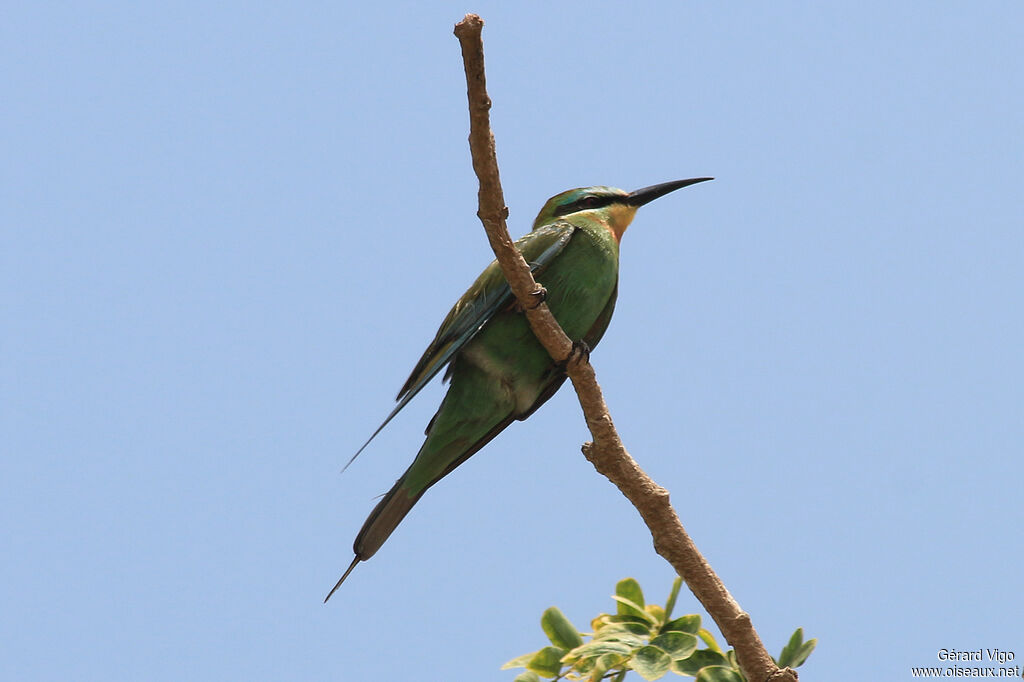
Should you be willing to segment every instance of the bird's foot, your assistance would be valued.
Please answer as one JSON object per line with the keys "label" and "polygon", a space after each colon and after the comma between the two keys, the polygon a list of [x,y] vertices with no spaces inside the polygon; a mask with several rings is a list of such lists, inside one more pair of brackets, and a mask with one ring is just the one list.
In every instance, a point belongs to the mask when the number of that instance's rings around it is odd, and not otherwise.
{"label": "bird's foot", "polygon": [[569,354],[566,358],[565,365],[574,364],[589,363],[591,349],[587,343],[583,340],[572,342],[572,347]]}
{"label": "bird's foot", "polygon": [[547,300],[547,290],[538,283],[536,287],[529,295],[532,302],[524,308],[517,300],[516,309],[520,312],[522,312],[526,309],[535,309]]}

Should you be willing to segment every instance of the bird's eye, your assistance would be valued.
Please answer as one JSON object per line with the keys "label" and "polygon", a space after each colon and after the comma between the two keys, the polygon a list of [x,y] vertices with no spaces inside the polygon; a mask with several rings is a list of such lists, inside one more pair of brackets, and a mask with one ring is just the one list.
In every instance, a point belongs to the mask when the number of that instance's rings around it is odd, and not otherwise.
{"label": "bird's eye", "polygon": [[597,208],[607,205],[608,202],[601,196],[592,194],[588,194],[583,196],[568,203],[563,204],[556,209],[555,216],[567,215],[579,211]]}

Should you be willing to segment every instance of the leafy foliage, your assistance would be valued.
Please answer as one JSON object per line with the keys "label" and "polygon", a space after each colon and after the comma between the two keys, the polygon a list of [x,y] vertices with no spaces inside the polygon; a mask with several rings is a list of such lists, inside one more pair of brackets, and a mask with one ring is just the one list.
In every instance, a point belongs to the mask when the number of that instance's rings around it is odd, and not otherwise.
{"label": "leafy foliage", "polygon": [[[734,650],[722,651],[709,631],[701,627],[701,617],[695,614],[672,619],[671,616],[682,582],[677,576],[665,606],[646,603],[640,585],[632,577],[618,581],[615,593],[616,611],[614,615],[602,613],[591,621],[590,641],[584,641],[583,636],[556,606],[546,609],[541,618],[541,626],[551,645],[508,661],[501,669],[526,668],[512,682],[538,682],[542,679],[622,682],[630,669],[646,680],[657,680],[669,672],[696,678],[696,682],[747,682],[737,664]],[[775,662],[781,667],[797,667],[805,661],[816,645],[815,638],[804,642],[802,628],[797,628]]]}

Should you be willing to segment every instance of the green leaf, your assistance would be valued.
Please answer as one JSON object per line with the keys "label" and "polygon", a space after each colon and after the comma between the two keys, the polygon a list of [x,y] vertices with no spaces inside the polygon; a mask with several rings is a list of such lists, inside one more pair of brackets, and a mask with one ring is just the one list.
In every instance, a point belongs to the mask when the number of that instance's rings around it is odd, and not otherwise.
{"label": "green leaf", "polygon": [[596,681],[602,680],[609,669],[611,669],[619,666],[630,657],[616,654],[605,654],[596,659],[590,673],[590,679]]}
{"label": "green leaf", "polygon": [[666,621],[664,608],[656,604],[647,604],[645,607],[645,611],[653,618],[656,623],[662,623]]}
{"label": "green leaf", "polygon": [[618,603],[618,612],[620,616],[630,616],[637,617],[650,624],[655,624],[656,620],[649,614],[645,611],[643,605],[626,598],[619,595],[613,595],[613,597]]}
{"label": "green leaf", "polygon": [[782,650],[776,664],[780,667],[792,667],[792,661],[794,660],[796,652],[801,648],[803,641],[803,629],[798,627]]}
{"label": "green leaf", "polygon": [[713,636],[707,629],[702,628],[698,630],[697,634],[705,643],[708,649],[718,652],[722,652],[720,648]]}
{"label": "green leaf", "polygon": [[697,647],[697,638],[691,634],[680,632],[669,632],[660,635],[650,641],[650,645],[655,646],[666,652],[673,660],[680,660],[685,659],[692,655]]}
{"label": "green leaf", "polygon": [[607,654],[615,654],[627,656],[632,653],[633,647],[627,645],[619,642],[602,640],[600,641],[593,641],[582,645],[565,654],[568,657],[585,658],[590,657],[596,657]]}
{"label": "green leaf", "polygon": [[514,678],[513,682],[539,682],[540,680],[539,676],[535,672],[527,670],[521,673]]}
{"label": "green leaf", "polygon": [[728,659],[720,653],[709,649],[699,649],[686,659],[673,661],[673,670],[678,673],[685,675],[694,676],[703,668],[709,666],[729,666]]}
{"label": "green leaf", "polygon": [[[643,612],[645,604],[643,593],[639,584],[634,578],[626,578],[619,581],[616,585],[616,595],[628,600],[638,607],[641,612]],[[620,614],[626,613],[620,605],[618,612]]]}
{"label": "green leaf", "polygon": [[655,680],[660,678],[671,668],[672,660],[670,656],[656,646],[645,646],[635,651],[630,664],[632,668],[646,680]]}
{"label": "green leaf", "polygon": [[648,634],[646,632],[642,635],[635,634],[631,632],[623,630],[614,630],[607,628],[602,630],[600,634],[595,636],[592,642],[620,642],[632,648],[636,648],[647,644]]}
{"label": "green leaf", "polygon": [[539,650],[527,664],[528,669],[544,677],[554,677],[558,676],[561,670],[561,659],[566,653],[566,651],[557,647],[550,646]]}
{"label": "green leaf", "polygon": [[617,654],[603,654],[598,660],[598,664],[606,670],[622,665],[625,661],[629,660],[629,656]]}
{"label": "green leaf", "polygon": [[700,629],[701,617],[696,614],[691,614],[670,621],[661,627],[661,632],[677,631],[696,635]]}
{"label": "green leaf", "polygon": [[649,624],[644,622],[637,622],[633,620],[627,621],[611,620],[599,626],[601,627],[592,635],[596,637],[607,632],[630,632],[636,634],[648,634],[651,628]]}
{"label": "green leaf", "polygon": [[674,609],[681,586],[682,580],[678,575],[674,580],[670,594],[665,606],[665,616],[666,620],[671,617],[671,614]]}
{"label": "green leaf", "polygon": [[[734,670],[739,671],[740,667],[738,661],[735,650],[734,649],[730,649],[726,652],[726,656],[729,662],[729,666]],[[742,672],[740,677],[743,677]]]}
{"label": "green leaf", "polygon": [[622,624],[630,626],[630,630],[639,633],[641,629],[645,632],[649,632],[652,625],[651,619],[645,615],[645,617],[630,615],[618,615],[604,616],[602,625],[607,627],[607,624]]}
{"label": "green leaf", "polygon": [[792,661],[789,665],[793,668],[801,666],[806,660],[816,646],[817,640],[815,639],[811,639],[804,643],[794,656]]}
{"label": "green leaf", "polygon": [[569,650],[581,645],[583,641],[578,631],[557,607],[552,606],[545,610],[541,619],[541,626],[548,638],[554,646]]}
{"label": "green leaf", "polygon": [[502,670],[512,668],[525,667],[528,663],[538,652],[532,652],[517,657],[503,664],[501,668]]}
{"label": "green leaf", "polygon": [[563,666],[568,666],[571,668],[584,669],[580,667],[584,665],[585,661],[581,661],[579,657],[574,654],[570,651],[563,656],[560,661]]}
{"label": "green leaf", "polygon": [[594,638],[599,638],[604,637],[611,633],[630,633],[640,636],[650,636],[651,632],[651,628],[650,624],[633,622],[612,622],[604,625],[594,633]]}
{"label": "green leaf", "polygon": [[590,657],[579,659],[577,659],[570,654],[568,654],[562,658],[562,662],[563,666],[568,666],[569,670],[570,670],[585,674],[592,670],[598,659],[597,657]]}
{"label": "green leaf", "polygon": [[696,682],[745,682],[744,678],[736,671],[731,668],[722,666],[709,666],[700,670],[696,677]]}

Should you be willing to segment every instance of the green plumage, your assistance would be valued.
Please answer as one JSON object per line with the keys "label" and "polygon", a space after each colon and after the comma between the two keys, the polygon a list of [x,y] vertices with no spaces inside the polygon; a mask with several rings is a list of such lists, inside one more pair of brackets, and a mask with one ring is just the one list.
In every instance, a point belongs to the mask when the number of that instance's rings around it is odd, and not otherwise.
{"label": "green plumage", "polygon": [[[375,434],[445,365],[452,385],[426,429],[426,438],[411,465],[371,512],[354,542],[355,559],[331,593],[338,588],[357,563],[373,556],[424,492],[491,440],[514,420],[524,420],[557,391],[567,376],[532,334],[526,317],[519,311],[497,262],[492,262],[453,307],[398,395],[399,403]],[[595,348],[608,326],[617,296],[619,239],[639,206],[672,190],[698,182],[704,178],[658,185],[631,193],[603,186],[570,190],[551,198],[538,215],[533,231],[515,242],[536,278],[547,290],[546,303],[569,338]]]}

